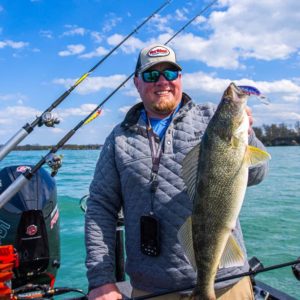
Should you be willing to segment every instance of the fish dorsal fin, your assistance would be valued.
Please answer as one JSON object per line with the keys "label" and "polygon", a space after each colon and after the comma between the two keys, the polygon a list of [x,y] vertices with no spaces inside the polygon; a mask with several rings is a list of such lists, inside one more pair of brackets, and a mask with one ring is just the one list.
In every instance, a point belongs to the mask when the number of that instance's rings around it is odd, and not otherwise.
{"label": "fish dorsal fin", "polygon": [[244,254],[242,250],[232,234],[229,237],[223,253],[219,264],[219,268],[239,267],[244,265],[244,261],[245,259]]}
{"label": "fish dorsal fin", "polygon": [[182,167],[182,175],[185,185],[186,185],[188,194],[191,200],[194,200],[195,195],[195,191],[198,171],[198,163],[200,155],[200,144],[198,144],[189,152],[183,160]]}
{"label": "fish dorsal fin", "polygon": [[271,155],[267,152],[256,147],[249,145],[247,147],[245,159],[246,159],[248,166],[254,166],[258,164],[267,160],[271,159]]}
{"label": "fish dorsal fin", "polygon": [[192,228],[192,217],[188,217],[184,224],[181,227],[178,232],[177,237],[188,259],[193,267],[195,271],[197,270],[193,245]]}

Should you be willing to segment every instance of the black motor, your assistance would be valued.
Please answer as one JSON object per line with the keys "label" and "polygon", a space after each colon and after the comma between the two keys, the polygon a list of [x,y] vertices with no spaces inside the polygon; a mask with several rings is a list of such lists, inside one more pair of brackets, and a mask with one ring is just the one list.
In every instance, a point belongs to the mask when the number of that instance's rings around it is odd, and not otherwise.
{"label": "black motor", "polygon": [[[19,266],[14,271],[14,278],[12,282],[12,287],[15,288],[29,283],[54,285],[55,277],[60,264],[59,216],[59,212],[57,204],[57,194],[55,181],[46,170],[40,168],[30,181],[7,203],[0,210],[0,245],[7,245],[12,244],[17,251],[19,258]],[[27,170],[30,166],[11,166],[5,168],[0,171],[0,194],[19,176]]]}

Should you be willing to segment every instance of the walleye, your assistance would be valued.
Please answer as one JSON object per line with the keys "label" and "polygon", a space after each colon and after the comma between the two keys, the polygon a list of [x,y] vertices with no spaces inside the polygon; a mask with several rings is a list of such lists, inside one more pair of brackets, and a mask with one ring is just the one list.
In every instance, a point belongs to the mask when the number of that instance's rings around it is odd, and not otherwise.
{"label": "walleye", "polygon": [[221,101],[214,115],[210,121],[199,145],[193,148],[184,159],[182,169],[183,178],[189,195],[193,202],[192,216],[188,218],[178,233],[178,238],[187,256],[197,272],[197,286],[195,293],[196,299],[207,300],[216,299],[214,288],[214,281],[218,268],[240,266],[244,264],[245,258],[243,252],[232,234],[243,202],[248,180],[248,167],[255,165],[270,158],[269,154],[248,144],[248,136],[249,120],[245,109],[248,96],[242,89],[231,83],[224,93]]}

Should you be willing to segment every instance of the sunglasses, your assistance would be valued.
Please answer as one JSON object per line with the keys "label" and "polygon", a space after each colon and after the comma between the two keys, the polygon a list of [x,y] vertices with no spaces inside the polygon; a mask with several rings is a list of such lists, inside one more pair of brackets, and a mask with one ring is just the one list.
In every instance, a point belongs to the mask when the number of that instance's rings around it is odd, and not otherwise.
{"label": "sunglasses", "polygon": [[152,82],[157,82],[159,79],[160,75],[163,75],[166,80],[168,81],[172,81],[177,79],[180,71],[178,70],[171,70],[167,69],[163,71],[154,70],[150,71],[146,71],[140,74],[144,82],[148,82],[148,83]]}

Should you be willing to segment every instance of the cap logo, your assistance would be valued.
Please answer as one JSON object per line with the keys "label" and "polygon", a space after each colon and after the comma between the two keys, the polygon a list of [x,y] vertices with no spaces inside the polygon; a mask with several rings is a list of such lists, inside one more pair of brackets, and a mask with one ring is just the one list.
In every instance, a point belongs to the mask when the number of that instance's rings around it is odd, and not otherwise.
{"label": "cap logo", "polygon": [[168,49],[160,46],[152,48],[148,51],[147,55],[151,57],[155,57],[168,56],[170,53]]}

